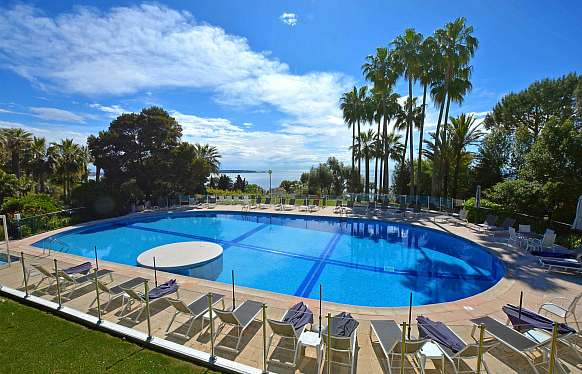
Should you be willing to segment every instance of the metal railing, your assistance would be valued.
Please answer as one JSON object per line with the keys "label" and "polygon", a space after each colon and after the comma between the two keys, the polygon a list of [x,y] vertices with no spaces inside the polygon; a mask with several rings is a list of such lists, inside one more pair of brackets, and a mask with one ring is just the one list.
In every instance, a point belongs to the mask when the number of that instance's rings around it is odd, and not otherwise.
{"label": "metal railing", "polygon": [[[0,269],[0,286],[22,290],[29,302],[34,302],[33,295],[55,303],[57,310],[66,313],[70,308],[94,317],[96,327],[122,324],[121,332],[128,327],[143,334],[145,341],[153,344],[162,339],[209,354],[208,364],[213,365],[220,358],[251,366],[263,372],[277,372],[281,366],[301,367],[304,372],[321,373],[334,373],[343,368],[357,373],[382,371],[389,364],[391,372],[408,372],[411,367],[418,369],[431,360],[438,372],[453,373],[461,365],[475,373],[494,372],[517,372],[530,365],[527,356],[511,354],[511,360],[503,356],[508,351],[491,349],[502,343],[495,341],[496,329],[490,329],[486,322],[467,322],[442,323],[417,319],[415,308],[410,306],[409,315],[380,316],[376,314],[339,314],[332,307],[320,304],[315,300],[305,300],[308,310],[283,308],[256,297],[250,299],[244,294],[232,294],[224,289],[210,286],[182,287],[161,299],[150,299],[154,286],[154,273],[150,277],[140,273],[146,280],[131,283],[135,278],[94,265],[88,272],[67,276],[65,269],[79,264],[45,256],[35,256],[21,253],[21,266]],[[582,348],[561,331],[564,325],[550,322],[534,335],[544,340],[538,348],[540,355],[530,364],[553,373],[561,366],[571,363],[568,354],[580,355]],[[473,350],[456,355],[441,348],[449,346],[432,332],[448,331]],[[236,307],[254,304],[257,311],[249,325],[238,326],[227,316]],[[520,336],[532,329],[532,325],[518,319],[508,326],[500,319],[505,334]],[[522,297],[524,315],[547,301],[537,293]],[[299,333],[285,333],[283,317],[290,313],[295,317],[289,320],[302,321]],[[392,345],[381,347],[385,328],[396,329],[399,333]],[[116,285],[133,290],[134,297],[127,293],[112,294]],[[382,325],[371,325],[373,320],[389,321]],[[180,303],[197,306],[182,308]],[[52,276],[38,272],[42,268]],[[159,301],[169,297],[172,303]],[[524,361],[512,366],[516,360]],[[471,315],[479,314],[477,309]]]}

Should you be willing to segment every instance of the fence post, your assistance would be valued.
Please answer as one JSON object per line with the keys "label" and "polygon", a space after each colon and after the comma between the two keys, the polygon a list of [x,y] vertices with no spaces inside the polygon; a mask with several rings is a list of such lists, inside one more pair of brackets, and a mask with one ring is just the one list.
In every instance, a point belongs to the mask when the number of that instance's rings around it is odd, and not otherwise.
{"label": "fence post", "polygon": [[0,215],[0,219],[1,218],[3,223],[4,237],[5,247],[6,245],[7,260],[8,266],[11,266],[11,260],[9,244],[9,237],[7,225],[7,216],[5,215]]}
{"label": "fence post", "polygon": [[145,298],[146,303],[145,308],[146,308],[147,326],[148,335],[147,340],[149,341],[152,339],[151,332],[150,309],[149,306],[149,289],[148,280],[145,280],[144,284]]}
{"label": "fence post", "polygon": [[212,294],[210,291],[208,294],[209,322],[210,324],[210,342],[211,346],[210,363],[214,363],[216,360],[215,354],[214,337],[214,326],[213,315],[213,311],[212,304],[213,306]]}
{"label": "fence post", "polygon": [[24,254],[21,250],[21,260],[23,275],[23,279],[25,291],[25,298],[27,298],[29,296],[28,291],[28,282],[26,269],[25,267]]}
{"label": "fence post", "polygon": [[326,341],[327,349],[326,359],[327,363],[327,374],[331,374],[331,340],[332,324],[332,320],[331,313],[328,313],[327,316],[328,323],[327,330],[327,343]]}
{"label": "fence post", "polygon": [[404,322],[402,324],[402,331],[401,348],[400,373],[403,374],[405,370],[404,371],[405,363],[406,342],[406,338],[407,324],[408,323]]}
{"label": "fence post", "polygon": [[266,311],[267,309],[267,305],[263,303],[262,310],[262,316],[263,344],[263,373],[267,373],[267,331],[266,327],[267,323],[267,315]]}
{"label": "fence post", "polygon": [[479,327],[480,331],[479,340],[479,344],[477,362],[477,374],[481,373],[482,360],[483,350],[483,346],[485,329],[485,325],[480,323]]}
{"label": "fence post", "polygon": [[100,302],[100,295],[99,290],[97,273],[97,269],[93,269],[94,273],[94,277],[96,293],[97,308],[98,320],[97,324],[100,324],[102,321],[101,317]]}
{"label": "fence post", "polygon": [[554,322],[553,325],[552,337],[549,366],[549,374],[553,374],[554,372],[555,362],[556,358],[557,342],[558,330],[559,326],[558,322]]}
{"label": "fence post", "polygon": [[54,275],[56,279],[57,291],[58,309],[61,309],[62,305],[61,291],[60,284],[60,278],[58,272],[58,268],[57,259],[54,259]]}

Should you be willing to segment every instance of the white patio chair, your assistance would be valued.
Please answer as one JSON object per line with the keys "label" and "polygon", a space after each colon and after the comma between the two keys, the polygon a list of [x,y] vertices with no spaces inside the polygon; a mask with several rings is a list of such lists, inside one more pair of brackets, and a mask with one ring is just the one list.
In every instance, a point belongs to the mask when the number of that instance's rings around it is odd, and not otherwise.
{"label": "white patio chair", "polygon": [[565,324],[567,322],[567,318],[572,317],[576,324],[578,330],[580,330],[580,327],[576,317],[576,309],[577,305],[582,298],[582,292],[570,300],[568,297],[554,297],[543,303],[541,305],[538,310],[538,313],[542,314],[542,310],[545,314],[549,313],[563,319]]}

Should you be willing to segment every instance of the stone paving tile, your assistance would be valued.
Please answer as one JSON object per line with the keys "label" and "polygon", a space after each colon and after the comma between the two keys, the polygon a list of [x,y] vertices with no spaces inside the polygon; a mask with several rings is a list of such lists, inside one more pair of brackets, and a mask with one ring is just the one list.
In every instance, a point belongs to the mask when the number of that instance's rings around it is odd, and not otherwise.
{"label": "stone paving tile", "polygon": [[[548,297],[559,296],[571,297],[582,291],[582,279],[578,277],[544,272],[536,267],[534,258],[501,243],[493,242],[474,227],[444,223],[435,224],[431,219],[405,220],[412,224],[425,226],[449,232],[469,239],[481,244],[503,260],[507,267],[507,274],[498,284],[483,293],[464,299],[452,302],[414,307],[412,319],[421,314],[448,323],[465,341],[471,341],[471,318],[486,315],[490,315],[505,322],[505,317],[500,307],[507,303],[518,304],[520,292],[524,292],[524,306],[534,310]],[[374,319],[393,319],[400,323],[408,319],[408,308],[379,308],[359,307],[323,302],[323,313],[334,313],[345,310],[351,312],[360,323],[358,331],[358,347],[356,363],[356,373],[366,373],[389,372],[384,354],[378,345],[370,342],[368,321]],[[194,328],[191,339],[184,339],[165,332],[174,310],[166,303],[161,302],[151,306],[152,313],[150,324],[152,334],[206,352],[210,352],[210,337],[206,323],[204,329]],[[65,253],[44,253],[30,245],[35,241],[64,229],[11,243],[14,252],[24,251],[26,264],[38,263],[52,270],[55,257],[61,268],[87,260]],[[166,273],[158,272],[159,282],[176,278],[180,285],[182,300],[191,301],[210,291],[229,295],[225,298],[226,308],[232,305],[230,285]],[[257,322],[244,335],[241,353],[235,354],[217,347],[216,354],[249,365],[261,368],[263,364],[263,339],[261,322]],[[296,297],[241,287],[237,287],[237,305],[248,299],[265,302],[268,306],[267,315],[271,318],[279,318],[287,307],[301,299]],[[484,357],[491,373],[527,373],[532,372],[525,360],[500,345]],[[102,278],[111,285],[118,284],[133,277],[139,276],[150,279],[150,285],[154,283],[151,270],[100,261],[100,268],[113,270],[113,281]],[[269,363],[268,370],[280,373],[316,373],[315,349],[309,348],[300,357],[297,368],[288,368],[275,363]],[[70,300],[64,300],[64,305],[96,315],[96,306],[88,307],[95,299],[94,284],[89,284],[77,291]],[[22,289],[22,268],[20,263],[15,263],[10,267],[0,267],[0,283],[10,287]],[[111,304],[111,310],[101,316],[104,319],[147,332],[147,320],[142,319],[136,323],[120,318],[120,301]],[[567,347],[559,345],[558,354],[568,373],[582,373],[582,365],[578,356]],[[56,302],[56,288],[42,286],[31,293]],[[426,373],[455,372],[449,362],[442,368],[440,362],[430,362],[427,367]],[[236,332],[226,327],[216,341],[234,347],[233,339],[225,335]],[[319,216],[334,215],[331,207],[310,214]],[[314,300],[305,299],[316,315],[315,328],[319,309]],[[349,368],[332,365],[332,373],[349,372]],[[183,322],[178,321],[171,329],[184,329]],[[578,319],[582,321],[582,306],[577,309]],[[319,373],[327,372],[326,364],[322,363]],[[232,210],[233,206],[224,206],[215,210]],[[35,283],[39,278],[35,276],[30,278],[29,284]],[[412,338],[417,334],[416,327],[412,327]],[[300,214],[296,210],[285,214]],[[107,298],[102,296],[102,305]]]}

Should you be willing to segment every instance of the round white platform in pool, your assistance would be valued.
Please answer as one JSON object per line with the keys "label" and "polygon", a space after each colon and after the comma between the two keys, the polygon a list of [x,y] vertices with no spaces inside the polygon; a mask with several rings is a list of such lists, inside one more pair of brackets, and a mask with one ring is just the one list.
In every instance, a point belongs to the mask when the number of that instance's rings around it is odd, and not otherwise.
{"label": "round white platform in pool", "polygon": [[223,247],[215,243],[198,241],[193,241],[189,242],[177,242],[155,247],[140,254],[137,259],[139,265],[150,268],[154,268],[154,257],[156,268],[161,270],[166,269],[171,269],[190,268],[205,264],[221,256],[223,252]]}

